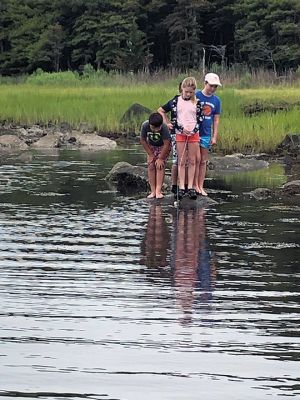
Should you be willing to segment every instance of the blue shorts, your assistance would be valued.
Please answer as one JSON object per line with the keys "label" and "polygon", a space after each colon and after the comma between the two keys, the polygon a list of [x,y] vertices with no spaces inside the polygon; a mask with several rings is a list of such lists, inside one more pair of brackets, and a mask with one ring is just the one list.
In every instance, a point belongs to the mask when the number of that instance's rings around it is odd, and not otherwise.
{"label": "blue shorts", "polygon": [[201,134],[200,138],[200,142],[199,143],[200,147],[207,149],[210,149],[211,145],[211,136],[209,135],[204,135],[202,136]]}

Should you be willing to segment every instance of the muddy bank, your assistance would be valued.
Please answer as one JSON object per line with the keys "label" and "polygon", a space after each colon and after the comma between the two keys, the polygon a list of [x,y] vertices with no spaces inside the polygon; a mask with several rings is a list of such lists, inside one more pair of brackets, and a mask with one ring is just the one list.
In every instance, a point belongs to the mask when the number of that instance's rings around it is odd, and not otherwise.
{"label": "muddy bank", "polygon": [[291,110],[295,107],[299,107],[300,105],[300,101],[297,101],[293,103],[289,103],[284,101],[282,101],[279,103],[274,103],[276,104],[257,101],[256,102],[244,105],[243,108],[243,112],[246,116],[250,116],[266,112],[270,112],[275,113],[281,111],[287,111]]}

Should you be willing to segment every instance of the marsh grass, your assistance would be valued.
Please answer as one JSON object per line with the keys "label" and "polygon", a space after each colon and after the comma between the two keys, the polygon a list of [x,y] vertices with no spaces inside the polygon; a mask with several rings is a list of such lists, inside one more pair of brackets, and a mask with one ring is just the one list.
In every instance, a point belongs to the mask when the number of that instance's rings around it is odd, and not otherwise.
{"label": "marsh grass", "polygon": [[[138,117],[132,126],[120,123],[121,118],[125,111],[134,103],[139,103],[154,111],[177,93],[178,83],[180,76],[163,85],[158,83],[148,84],[130,84],[121,87],[113,86],[92,87],[86,86],[38,85],[32,84],[0,85],[0,119],[4,121],[27,125],[39,123],[43,125],[67,122],[75,128],[82,122],[86,122],[94,128],[104,133],[117,132],[134,132],[138,134],[140,125],[147,116]],[[240,90],[223,88],[217,92],[222,99],[223,109],[221,120],[219,140],[217,149],[223,153],[242,152],[256,152],[261,151],[272,152],[288,133],[300,131],[299,107],[295,105],[300,98],[300,88],[277,88],[246,89]],[[258,101],[273,104],[284,100],[292,105],[291,111],[266,112],[251,116],[245,116],[243,112],[243,105]]]}

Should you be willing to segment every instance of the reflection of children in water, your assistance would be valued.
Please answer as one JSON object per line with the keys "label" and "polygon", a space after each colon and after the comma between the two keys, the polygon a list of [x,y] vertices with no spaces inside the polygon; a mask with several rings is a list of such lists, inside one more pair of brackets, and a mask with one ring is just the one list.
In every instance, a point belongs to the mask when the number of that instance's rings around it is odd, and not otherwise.
{"label": "reflection of children in water", "polygon": [[174,285],[177,290],[177,299],[184,313],[183,323],[187,323],[191,320],[191,316],[194,304],[198,299],[203,304],[210,301],[212,297],[212,292],[216,275],[216,263],[210,252],[206,236],[205,219],[205,211],[202,209],[191,209],[189,210],[179,210],[177,215],[174,220],[174,232],[172,241],[174,246],[173,252],[173,260],[172,264]]}
{"label": "reflection of children in water", "polygon": [[184,314],[182,323],[189,323],[191,320],[193,309],[198,301],[203,306],[208,307],[212,296],[212,292],[216,276],[216,262],[209,249],[205,225],[205,211],[201,209],[178,210],[173,215],[173,223],[171,228],[171,238],[168,227],[169,228],[162,210],[162,206],[152,206],[150,209],[148,222],[145,235],[141,245],[141,264],[147,266],[147,276],[151,275],[152,278],[159,277],[160,284],[169,284],[161,281],[162,277],[172,281],[176,291],[176,298]]}
{"label": "reflection of children in water", "polygon": [[141,245],[141,264],[145,264],[148,268],[152,268],[156,269],[160,267],[167,267],[167,257],[170,241],[170,237],[168,228],[167,224],[163,215],[161,206],[152,206],[150,209],[148,222],[144,239]]}

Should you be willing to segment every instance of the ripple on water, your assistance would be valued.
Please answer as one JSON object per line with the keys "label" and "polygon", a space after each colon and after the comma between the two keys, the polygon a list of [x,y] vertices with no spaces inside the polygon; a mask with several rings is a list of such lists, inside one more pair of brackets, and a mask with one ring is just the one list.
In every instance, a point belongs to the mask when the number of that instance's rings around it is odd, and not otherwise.
{"label": "ripple on water", "polygon": [[[253,203],[222,205],[206,212],[202,210],[178,211],[140,205],[127,198],[114,200],[115,191],[96,183],[100,176],[98,163],[54,161],[45,165],[40,162],[26,166],[2,167],[1,185],[7,181],[8,190],[1,193],[0,216],[0,341],[1,347],[0,362],[0,397],[8,398],[135,399],[146,399],[197,399],[201,397],[213,399],[262,399],[298,395],[299,291],[296,263],[299,247],[296,237],[297,219],[293,207],[274,205],[253,209]],[[65,201],[65,178],[75,176],[78,192],[97,196],[95,204],[72,192]],[[4,197],[25,191],[27,182],[32,197]],[[101,199],[110,196],[110,204],[105,206]],[[41,189],[40,184],[48,185],[47,190]]]}

